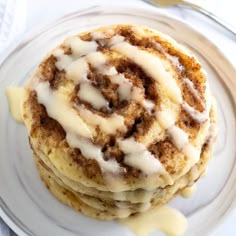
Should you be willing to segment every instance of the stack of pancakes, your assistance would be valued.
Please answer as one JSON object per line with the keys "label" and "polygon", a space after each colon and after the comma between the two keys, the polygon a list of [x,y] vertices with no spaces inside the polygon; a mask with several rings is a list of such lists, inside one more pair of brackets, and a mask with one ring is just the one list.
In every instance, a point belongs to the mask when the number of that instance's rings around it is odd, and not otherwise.
{"label": "stack of pancakes", "polygon": [[43,60],[32,78],[27,84],[22,108],[23,118],[29,134],[29,138],[35,161],[41,177],[49,190],[62,202],[89,216],[106,220],[125,217],[167,203],[182,189],[193,184],[203,174],[212,151],[212,145],[216,135],[216,118],[214,104],[205,73],[197,59],[184,47],[178,44],[171,38],[155,30],[143,26],[125,25],[117,25],[101,28],[80,34],[67,39]]}

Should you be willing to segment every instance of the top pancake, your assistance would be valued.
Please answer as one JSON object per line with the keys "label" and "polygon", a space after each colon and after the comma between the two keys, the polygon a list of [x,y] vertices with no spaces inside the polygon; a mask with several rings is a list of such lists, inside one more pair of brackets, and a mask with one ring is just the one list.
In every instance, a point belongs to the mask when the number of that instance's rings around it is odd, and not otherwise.
{"label": "top pancake", "polygon": [[200,159],[203,146],[212,139],[214,135],[215,113],[205,71],[196,58],[184,47],[178,44],[171,38],[155,30],[143,26],[123,25],[117,25],[97,29],[68,38],[59,46],[46,56],[27,85],[23,106],[23,118],[29,132],[31,145],[35,153],[43,153],[63,175],[72,180],[89,187],[94,187],[100,190],[116,192],[139,189],[154,189],[172,184],[191,169]]}

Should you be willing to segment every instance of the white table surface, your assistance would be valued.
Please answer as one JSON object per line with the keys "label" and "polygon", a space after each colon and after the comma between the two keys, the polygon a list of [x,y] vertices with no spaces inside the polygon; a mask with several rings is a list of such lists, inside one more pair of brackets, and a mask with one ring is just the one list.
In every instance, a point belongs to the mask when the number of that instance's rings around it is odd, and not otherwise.
{"label": "white table surface", "polygon": [[[139,6],[145,8],[153,8],[152,6],[137,0],[118,0],[114,1],[104,0],[42,0],[35,1],[31,0],[26,0],[27,10],[26,31],[23,37],[29,32],[62,16],[67,13],[85,8],[94,5],[102,4],[125,5]],[[236,37],[234,37],[229,33],[217,25],[206,18],[190,10],[178,8],[172,8],[170,9],[157,9],[157,11],[166,12],[190,23],[193,27],[201,32],[222,49],[231,62],[236,68]],[[207,7],[232,24],[236,27],[236,15],[235,11],[236,7],[236,1],[230,0],[194,0]],[[224,235],[228,236],[232,236],[236,235],[236,211],[218,227],[213,234],[213,236],[220,236]]]}

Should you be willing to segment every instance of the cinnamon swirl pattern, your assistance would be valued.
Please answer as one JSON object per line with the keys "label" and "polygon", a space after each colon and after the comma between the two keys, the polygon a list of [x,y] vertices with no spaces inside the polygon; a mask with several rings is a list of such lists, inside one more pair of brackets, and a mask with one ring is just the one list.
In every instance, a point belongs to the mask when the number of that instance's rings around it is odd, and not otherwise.
{"label": "cinnamon swirl pattern", "polygon": [[169,37],[155,30],[143,26],[125,25],[117,25],[97,29],[68,38],[48,55],[39,66],[32,79],[27,83],[22,110],[35,160],[42,179],[48,188],[58,199],[89,216],[107,220],[126,217],[132,214],[144,211],[152,207],[162,205],[169,201],[182,189],[193,184],[203,173],[210,157],[216,134],[216,117],[214,103],[205,73],[197,59],[185,48]]}

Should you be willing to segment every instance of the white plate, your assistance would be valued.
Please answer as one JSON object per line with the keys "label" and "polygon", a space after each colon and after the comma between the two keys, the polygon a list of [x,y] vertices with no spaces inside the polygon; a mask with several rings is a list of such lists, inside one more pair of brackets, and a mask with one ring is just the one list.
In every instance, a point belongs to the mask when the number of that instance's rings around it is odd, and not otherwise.
{"label": "white plate", "polygon": [[9,55],[0,67],[0,152],[0,195],[1,215],[18,235],[57,236],[70,236],[74,235],[85,236],[129,236],[133,235],[128,229],[115,222],[103,222],[88,218],[63,205],[54,198],[46,189],[39,178],[34,165],[25,127],[17,124],[10,116],[5,91],[6,87],[12,85],[22,86],[47,52],[63,40],[68,34],[72,34],[102,25],[121,23],[135,23],[152,27],[170,35],[183,44],[187,45],[200,59],[208,73],[211,86],[218,102],[219,124],[219,136],[214,154],[214,158],[210,161],[208,175],[198,182],[198,190],[194,197],[188,200],[179,197],[170,203],[180,210],[188,217],[189,227],[185,235],[207,235],[232,208],[235,204],[236,188],[236,167],[235,162],[236,147],[235,143],[236,137],[236,117],[235,112],[236,92],[236,71],[217,48],[210,41],[187,25],[171,17],[152,11],[130,8],[112,7],[95,7],[79,12],[74,13],[60,19],[23,42]]}

